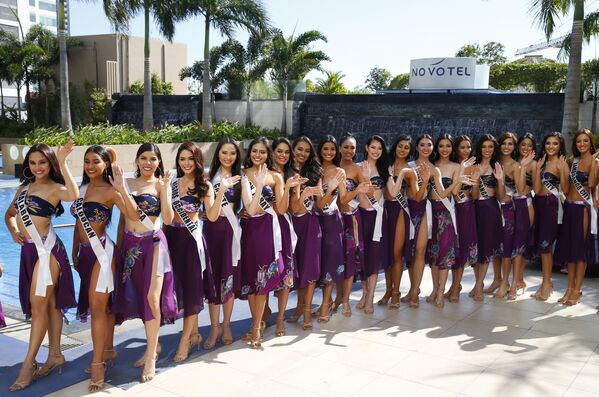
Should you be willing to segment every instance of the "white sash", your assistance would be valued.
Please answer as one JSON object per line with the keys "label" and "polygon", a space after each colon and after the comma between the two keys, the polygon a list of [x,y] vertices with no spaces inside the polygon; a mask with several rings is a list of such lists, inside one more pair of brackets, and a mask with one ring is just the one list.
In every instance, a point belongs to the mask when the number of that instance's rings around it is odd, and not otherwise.
{"label": "white sash", "polygon": [[280,226],[278,220],[277,214],[274,210],[262,195],[262,192],[257,192],[256,188],[246,175],[244,175],[243,182],[250,193],[252,197],[256,194],[260,195],[259,205],[262,210],[271,215],[272,221],[273,242],[274,246],[274,261],[276,261],[279,255],[282,250],[282,242]]}
{"label": "white sash", "polygon": [[[225,195],[224,194],[221,204],[220,202],[221,209],[225,215],[233,232],[232,249],[232,266],[237,268],[241,253],[240,245],[241,237],[241,228],[238,219]],[[212,180],[215,196],[220,189],[221,178],[219,170],[215,175]]]}
{"label": "white sash", "polygon": [[[490,198],[486,189],[486,186],[484,182],[483,176],[482,174],[479,178],[480,183],[479,188],[479,192],[483,199],[484,200],[488,199]],[[506,226],[505,225],[505,217],[504,219],[501,203],[498,199],[497,201],[499,208],[501,217],[502,227]]]}
{"label": "white sash", "polygon": [[558,190],[556,186],[554,186],[546,179],[542,177],[541,176],[541,181],[544,187],[553,195],[558,199],[558,224],[562,224],[563,218],[563,203],[565,200],[563,193]]}
{"label": "white sash", "polygon": [[291,252],[294,253],[297,245],[298,237],[294,229],[292,219],[290,214],[285,212],[284,216],[289,226],[291,238],[292,250]]}
{"label": "white sash", "polygon": [[576,175],[579,161],[578,159],[574,159],[572,165],[570,175],[571,180],[577,191],[590,207],[591,217],[591,234],[597,235],[597,211],[590,195],[584,188],[578,180]]}
{"label": "white sash", "polygon": [[[409,223],[409,240],[413,240],[415,232],[415,227],[412,221],[407,200],[405,196],[401,192],[401,187],[397,194],[395,200],[399,203],[401,207],[405,212],[408,217]],[[389,170],[390,175],[394,176],[394,167],[390,165]]]}
{"label": "white sash", "polygon": [[[324,206],[322,212],[328,214],[335,212],[338,208],[337,203],[337,195],[336,195],[334,196],[333,197],[333,201],[329,204]],[[326,183],[322,186],[325,193],[328,189],[328,183]]]}
{"label": "white sash", "polygon": [[[170,258],[166,249],[163,245],[163,249],[158,249],[158,256],[156,276],[162,276],[166,273],[172,270],[170,262]],[[160,229],[160,225],[159,218],[157,218],[156,222],[152,222],[147,215],[142,209],[137,206],[137,210],[140,218],[139,221],[143,224],[145,228],[154,232],[158,232]],[[125,181],[125,187],[128,192],[130,192],[129,186],[127,181]]]}
{"label": "white sash", "polygon": [[[428,185],[425,195],[426,204],[427,226],[427,233],[428,239],[432,239],[432,205],[428,197]],[[422,178],[417,168],[417,165],[415,161],[411,161],[407,164],[415,170],[417,177],[417,185],[419,190],[423,182]]]}
{"label": "white sash", "polygon": [[189,216],[183,208],[179,193],[179,180],[175,179],[172,183],[172,202],[173,207],[185,225],[190,234],[192,235],[196,243],[197,250],[200,261],[202,273],[206,268],[206,253],[204,247],[202,236],[202,228],[200,223],[192,221]]}
{"label": "white sash", "polygon": [[107,234],[104,247],[96,234],[83,210],[83,204],[88,185],[82,185],[80,188],[80,196],[74,203],[76,214],[88,238],[90,244],[100,266],[100,269],[97,282],[95,289],[96,292],[109,293],[114,290],[114,282],[112,270],[112,259],[114,251],[114,244]]}
{"label": "white sash", "polygon": [[56,235],[50,222],[49,230],[45,242],[43,242],[33,222],[25,204],[26,195],[29,186],[25,185],[16,202],[19,214],[24,225],[36,248],[38,254],[39,262],[37,277],[35,287],[35,296],[46,297],[46,287],[53,284],[50,267],[51,252],[56,240]]}

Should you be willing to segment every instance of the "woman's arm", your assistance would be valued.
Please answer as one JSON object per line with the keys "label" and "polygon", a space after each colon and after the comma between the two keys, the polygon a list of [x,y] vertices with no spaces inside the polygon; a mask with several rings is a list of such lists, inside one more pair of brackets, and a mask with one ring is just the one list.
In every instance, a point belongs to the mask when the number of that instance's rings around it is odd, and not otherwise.
{"label": "woman's arm", "polygon": [[[337,168],[334,177],[328,182],[328,186],[327,190],[324,195],[317,198],[317,209],[321,210],[332,203],[336,199],[332,194],[335,189],[341,186],[341,184],[345,185],[345,172],[342,168]],[[323,185],[320,182],[319,185]]]}
{"label": "woman's arm", "polygon": [[254,216],[259,212],[260,206],[260,200],[262,196],[262,190],[266,183],[268,172],[266,165],[262,163],[259,167],[258,171],[255,176],[255,184],[256,192],[252,197],[249,181],[249,177],[245,176],[246,179],[242,181],[242,197],[244,206],[247,212],[250,216]]}
{"label": "woman's arm", "polygon": [[56,195],[57,198],[62,201],[75,201],[79,196],[79,189],[74,179],[66,162],[68,156],[73,152],[74,141],[70,141],[64,146],[58,145],[57,150],[57,157],[60,169],[64,177],[65,183],[64,187],[59,188]]}
{"label": "woman's arm", "polygon": [[171,183],[173,176],[172,171],[166,171],[165,176],[158,181],[157,189],[159,193],[160,197],[160,202],[162,218],[164,224],[171,224],[174,219],[174,210],[172,206],[172,188]]}
{"label": "woman's arm", "polygon": [[558,161],[558,170],[560,174],[560,187],[563,193],[566,194],[569,192],[570,186],[570,169],[564,156],[562,154]]}
{"label": "woman's arm", "polygon": [[110,182],[115,189],[114,197],[114,201],[121,213],[125,215],[127,219],[134,221],[138,221],[140,217],[139,216],[138,208],[137,204],[126,189],[126,185],[121,167],[115,164],[113,167],[113,177],[109,177]]}
{"label": "woman's arm", "polygon": [[23,245],[23,238],[19,230],[16,217],[17,215],[17,211],[13,204],[15,203],[17,198],[23,190],[23,186],[20,186],[15,194],[15,195],[5,213],[5,223],[9,231],[14,242],[20,245]]}

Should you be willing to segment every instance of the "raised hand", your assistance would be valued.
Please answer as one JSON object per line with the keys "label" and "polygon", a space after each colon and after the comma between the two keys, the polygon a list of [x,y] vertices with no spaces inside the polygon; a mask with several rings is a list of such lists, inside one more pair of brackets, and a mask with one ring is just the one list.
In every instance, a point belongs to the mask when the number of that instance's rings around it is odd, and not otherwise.
{"label": "raised hand", "polygon": [[537,161],[536,166],[536,170],[539,171],[542,169],[545,164],[547,156],[545,152],[542,157]]}
{"label": "raised hand", "polygon": [[419,164],[420,170],[420,175],[424,182],[428,182],[431,176],[431,172],[430,167],[426,162],[422,162]]}
{"label": "raised hand", "polygon": [[527,168],[529,164],[531,164],[534,159],[535,155],[535,151],[531,151],[524,156],[521,161],[521,165],[523,168]]}
{"label": "raised hand", "polygon": [[476,185],[480,179],[480,167],[479,165],[475,165],[472,170],[472,172],[470,176],[471,180],[475,183],[472,183]]}
{"label": "raised hand", "polygon": [[309,186],[311,187],[306,187],[302,192],[300,198],[302,201],[309,197],[316,196],[323,196],[324,194],[322,189],[321,186]]}
{"label": "raised hand", "polygon": [[260,185],[262,187],[265,185],[267,176],[268,174],[268,170],[266,164],[260,164],[258,167],[258,171],[256,172],[255,177],[256,184]]}
{"label": "raised hand", "polygon": [[296,187],[305,183],[308,182],[308,178],[302,177],[298,174],[296,174],[290,178],[289,177],[285,183],[286,187],[290,189]]}
{"label": "raised hand", "polygon": [[473,178],[473,175],[460,175],[458,179],[462,184],[471,186],[472,185],[476,184],[477,180],[478,179]]}
{"label": "raised hand", "polygon": [[374,185],[373,187],[370,182],[368,182],[364,181],[366,182],[361,182],[356,188],[356,190],[358,193],[367,194],[372,191],[373,193],[374,189]]}
{"label": "raised hand", "polygon": [[113,176],[109,176],[109,181],[114,188],[119,191],[121,191],[124,187],[124,177],[122,169],[119,165],[115,164],[112,168],[113,172]]}
{"label": "raised hand", "polygon": [[71,139],[66,145],[62,146],[63,145],[58,145],[56,149],[57,157],[59,164],[65,164],[66,162],[67,157],[71,154],[74,148],[74,143]]}
{"label": "raised hand", "polygon": [[492,172],[493,176],[499,181],[504,179],[504,171],[502,166],[498,161],[495,165],[494,169]]}
{"label": "raised hand", "polygon": [[469,158],[464,160],[460,163],[461,168],[464,169],[465,169],[475,164],[476,160],[477,159],[473,156]]}
{"label": "raised hand", "polygon": [[333,178],[333,179],[328,182],[328,187],[333,190],[345,179],[344,171],[342,169],[338,169],[335,174]]}
{"label": "raised hand", "polygon": [[24,244],[23,236],[19,231],[13,232],[11,230],[11,236],[13,239],[13,241],[19,245],[23,246]]}
{"label": "raised hand", "polygon": [[562,171],[568,172],[569,171],[569,167],[566,159],[564,155],[561,155],[558,160],[558,161],[557,165],[559,170]]}
{"label": "raised hand", "polygon": [[225,190],[235,185],[240,182],[241,178],[241,176],[240,175],[237,175],[222,179],[221,180],[221,188],[225,189]]}
{"label": "raised hand", "polygon": [[368,180],[370,179],[370,167],[368,161],[363,161],[360,168],[361,168],[361,172],[363,177]]}

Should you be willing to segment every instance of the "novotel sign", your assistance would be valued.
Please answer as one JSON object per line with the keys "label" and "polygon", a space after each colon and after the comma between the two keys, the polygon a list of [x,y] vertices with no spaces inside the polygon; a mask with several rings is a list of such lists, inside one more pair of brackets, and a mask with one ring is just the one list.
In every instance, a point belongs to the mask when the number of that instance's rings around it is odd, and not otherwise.
{"label": "novotel sign", "polygon": [[458,57],[451,58],[427,58],[411,60],[409,86],[410,89],[487,89],[489,77],[489,66],[485,65],[478,65],[476,58]]}

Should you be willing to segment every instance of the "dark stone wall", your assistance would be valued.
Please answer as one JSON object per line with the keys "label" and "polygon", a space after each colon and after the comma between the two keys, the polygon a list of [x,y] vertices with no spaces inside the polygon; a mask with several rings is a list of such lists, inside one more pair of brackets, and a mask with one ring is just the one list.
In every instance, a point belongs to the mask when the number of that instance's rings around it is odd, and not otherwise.
{"label": "dark stone wall", "polygon": [[402,134],[408,134],[415,138],[424,133],[431,134],[435,138],[441,133],[449,133],[455,136],[463,134],[469,135],[474,141],[482,134],[490,133],[497,136],[508,130],[521,134],[527,132],[534,133],[538,143],[546,132],[561,130],[563,107],[563,94],[518,94],[496,93],[411,93],[364,95],[306,95],[304,101],[297,110],[298,122],[294,124],[293,136],[306,135],[317,143],[324,134],[331,134],[338,138],[348,131],[357,137],[359,146],[365,143],[366,139],[373,134],[381,135],[390,146],[396,137]]}
{"label": "dark stone wall", "polygon": [[[175,125],[181,125],[188,124],[201,119],[201,96],[183,95],[155,95],[152,97],[153,103],[153,119],[155,128],[166,124]],[[126,95],[115,94],[113,97],[113,105],[111,109],[111,124],[131,124],[139,130],[143,129],[143,95],[128,94]]]}

